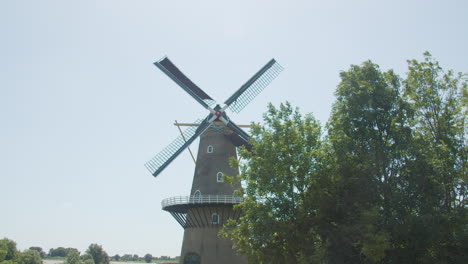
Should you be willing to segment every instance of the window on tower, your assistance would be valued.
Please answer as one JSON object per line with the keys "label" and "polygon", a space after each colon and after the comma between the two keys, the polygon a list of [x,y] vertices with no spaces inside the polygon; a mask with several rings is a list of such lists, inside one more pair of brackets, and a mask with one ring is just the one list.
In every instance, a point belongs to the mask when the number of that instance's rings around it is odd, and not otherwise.
{"label": "window on tower", "polygon": [[200,202],[201,194],[200,190],[196,190],[194,193],[194,201],[196,202]]}
{"label": "window on tower", "polygon": [[219,217],[217,213],[213,213],[212,216],[211,221],[212,219],[212,224],[219,224]]}
{"label": "window on tower", "polygon": [[217,176],[217,182],[222,182],[222,178],[223,174],[222,172],[218,172],[216,176]]}
{"label": "window on tower", "polygon": [[209,145],[207,149],[207,153],[212,153],[214,148],[213,147],[212,145]]}

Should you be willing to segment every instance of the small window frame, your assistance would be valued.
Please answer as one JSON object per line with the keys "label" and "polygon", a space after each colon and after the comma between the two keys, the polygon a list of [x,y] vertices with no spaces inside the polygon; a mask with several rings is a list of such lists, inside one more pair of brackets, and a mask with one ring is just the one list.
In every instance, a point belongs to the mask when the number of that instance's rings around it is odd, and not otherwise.
{"label": "small window frame", "polygon": [[221,172],[217,172],[216,177],[217,182],[223,182],[223,173]]}
{"label": "small window frame", "polygon": [[212,214],[211,219],[211,224],[214,225],[218,225],[219,223],[219,214],[215,212],[215,213]]}
{"label": "small window frame", "polygon": [[211,145],[210,144],[207,148],[207,153],[213,153],[214,149],[215,148]]}
{"label": "small window frame", "polygon": [[193,201],[198,203],[201,202],[201,192],[200,190],[196,190],[193,195]]}

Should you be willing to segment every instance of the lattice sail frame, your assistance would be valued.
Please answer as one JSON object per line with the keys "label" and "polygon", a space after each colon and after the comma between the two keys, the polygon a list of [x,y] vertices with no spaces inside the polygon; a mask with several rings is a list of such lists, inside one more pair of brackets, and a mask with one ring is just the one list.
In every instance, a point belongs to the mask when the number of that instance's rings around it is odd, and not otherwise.
{"label": "lattice sail frame", "polygon": [[[248,86],[242,94],[234,101],[229,105],[229,109],[234,112],[238,113],[248,104],[265,88],[282,72],[284,68],[280,64],[273,60],[272,61],[272,65],[267,69],[263,72],[259,72],[242,86],[243,87]],[[257,76],[260,75],[260,77]]]}
{"label": "lattice sail frame", "polygon": [[[199,127],[196,126],[189,127],[179,136],[170,144],[167,146],[150,160],[144,164],[150,173],[153,174],[170,158],[185,144],[187,139],[191,138],[196,132]],[[203,120],[199,119],[193,123],[200,125]]]}

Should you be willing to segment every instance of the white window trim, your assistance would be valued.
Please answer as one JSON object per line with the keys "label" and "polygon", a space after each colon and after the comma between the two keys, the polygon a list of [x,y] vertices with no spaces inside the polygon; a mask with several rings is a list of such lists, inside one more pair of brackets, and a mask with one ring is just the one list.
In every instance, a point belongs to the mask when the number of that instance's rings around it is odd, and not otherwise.
{"label": "white window trim", "polygon": [[[219,224],[219,217],[218,213],[213,213],[211,217],[211,222],[214,226],[214,224]],[[213,219],[216,215],[216,221],[212,221],[215,219]]]}
{"label": "white window trim", "polygon": [[[223,182],[223,178],[222,180],[223,176],[222,178],[223,174],[222,172],[217,172],[216,177],[217,182]],[[221,174],[221,177],[217,176],[220,174]]]}
{"label": "white window trim", "polygon": [[[210,144],[207,148],[207,153],[213,153],[214,149],[215,148],[211,145]],[[211,148],[211,152],[210,150]]]}

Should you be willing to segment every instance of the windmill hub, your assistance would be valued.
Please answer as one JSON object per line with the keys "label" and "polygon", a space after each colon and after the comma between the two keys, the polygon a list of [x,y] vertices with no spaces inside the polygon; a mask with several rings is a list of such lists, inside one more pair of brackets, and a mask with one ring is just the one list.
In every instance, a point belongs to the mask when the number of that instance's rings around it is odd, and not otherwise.
{"label": "windmill hub", "polygon": [[199,126],[191,126],[179,137],[152,159],[145,164],[146,168],[155,176],[162,172],[173,160],[197,138],[200,137],[199,150],[191,192],[190,196],[181,196],[165,199],[162,204],[163,210],[169,211],[185,230],[181,256],[181,264],[242,264],[247,263],[245,257],[237,255],[233,249],[230,241],[219,238],[219,229],[230,219],[238,219],[240,212],[233,209],[233,205],[242,202],[242,198],[233,195],[234,190],[241,187],[240,180],[231,185],[223,181],[223,175],[235,175],[239,174],[238,168],[234,168],[229,165],[229,160],[236,157],[236,147],[243,145],[249,149],[249,136],[243,129],[228,118],[225,112],[227,108],[238,113],[274,79],[284,69],[273,59],[271,60],[224,102],[224,106],[216,105],[213,109],[214,100],[180,71],[168,58],[164,58],[154,64],[189,94],[209,112],[205,119],[194,122]]}

